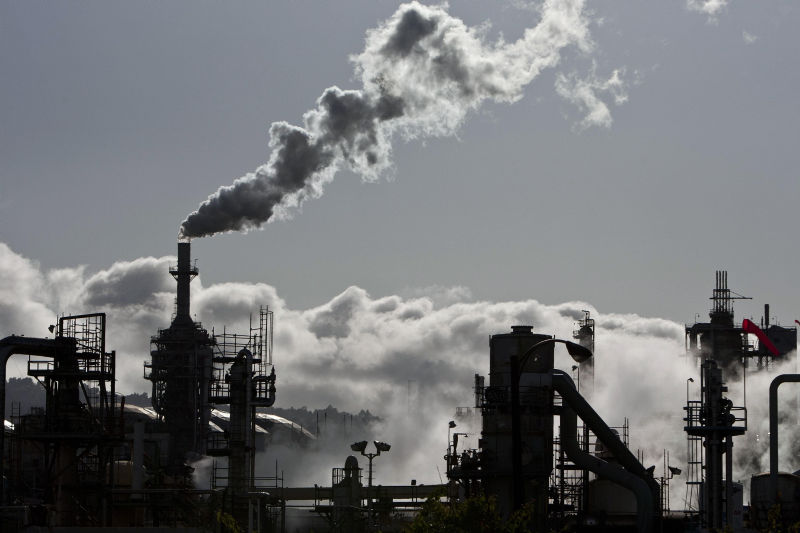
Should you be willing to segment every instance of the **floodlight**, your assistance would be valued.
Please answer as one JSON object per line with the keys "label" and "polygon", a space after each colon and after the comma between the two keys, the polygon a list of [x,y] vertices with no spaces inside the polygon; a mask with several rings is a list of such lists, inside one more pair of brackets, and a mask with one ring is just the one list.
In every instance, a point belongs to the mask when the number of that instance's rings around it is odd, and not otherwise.
{"label": "floodlight", "polygon": [[355,443],[351,444],[351,450],[362,453],[364,452],[368,443],[367,441],[360,441]]}
{"label": "floodlight", "polygon": [[668,468],[672,475],[680,475],[682,472],[681,468],[669,466]]}
{"label": "floodlight", "polygon": [[385,442],[379,441],[374,441],[375,446],[378,452],[387,452],[391,449],[391,445]]}
{"label": "floodlight", "polygon": [[566,345],[568,352],[577,363],[582,363],[587,360],[591,358],[593,355],[592,351],[588,348],[579,344],[567,341],[562,342]]}

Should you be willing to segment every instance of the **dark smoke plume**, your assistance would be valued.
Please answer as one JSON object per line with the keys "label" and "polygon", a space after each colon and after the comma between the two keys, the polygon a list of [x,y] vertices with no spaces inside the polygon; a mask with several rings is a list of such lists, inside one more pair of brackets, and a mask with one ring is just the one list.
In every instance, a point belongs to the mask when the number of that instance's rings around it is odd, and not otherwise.
{"label": "dark smoke plume", "polygon": [[286,218],[290,209],[309,199],[320,196],[324,187],[344,165],[368,180],[374,180],[390,166],[391,139],[395,132],[406,138],[450,135],[460,126],[468,112],[475,109],[486,99],[511,103],[522,96],[522,89],[544,69],[558,64],[561,49],[572,44],[588,51],[591,47],[583,0],[548,0],[542,4],[540,22],[514,43],[486,43],[481,28],[468,28],[462,21],[449,15],[443,6],[425,6],[417,2],[401,5],[391,18],[367,33],[364,52],[352,58],[362,83],[360,90],[326,89],[313,109],[303,115],[303,128],[283,122],[273,123],[269,131],[272,154],[266,164],[216,191],[181,223],[181,237],[198,237],[223,232],[256,228],[275,218]]}

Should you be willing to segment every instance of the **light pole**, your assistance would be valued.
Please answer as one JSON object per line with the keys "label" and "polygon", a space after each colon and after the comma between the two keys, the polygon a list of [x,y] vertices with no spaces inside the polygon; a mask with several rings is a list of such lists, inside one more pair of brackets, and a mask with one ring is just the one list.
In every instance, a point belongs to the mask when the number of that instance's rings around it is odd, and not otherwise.
{"label": "light pole", "polygon": [[[692,419],[692,415],[690,403],[689,388],[689,384],[694,382],[693,378],[689,377],[686,381],[686,425],[690,426],[693,424]],[[687,474],[689,482],[693,481],[693,475],[695,474],[692,463],[692,450],[691,448],[692,442],[691,438],[687,440],[687,466],[688,470]],[[693,498],[693,492],[690,493],[691,484],[687,483],[686,488],[685,503],[688,503],[688,508],[692,509],[692,504],[689,498]]]}
{"label": "light pole", "polygon": [[392,446],[386,442],[378,441],[373,441],[377,452],[375,453],[367,453],[365,452],[368,442],[366,441],[359,441],[351,445],[351,450],[359,452],[363,456],[367,457],[369,462],[368,475],[368,510],[370,521],[372,523],[372,498],[373,462],[374,458],[381,455],[381,452],[388,452]]}
{"label": "light pole", "polygon": [[513,509],[517,510],[522,506],[524,498],[524,491],[522,469],[521,444],[520,402],[519,397],[519,384],[520,378],[530,357],[538,350],[544,346],[556,343],[561,343],[566,345],[568,352],[572,357],[574,361],[580,364],[593,356],[592,351],[586,347],[570,341],[554,338],[549,338],[535,344],[529,348],[520,356],[514,355],[510,356],[511,376],[511,405],[512,457]]}
{"label": "light pole", "polygon": [[572,365],[572,370],[576,372],[577,378],[576,380],[577,384],[577,389],[579,393],[580,391],[580,366],[578,365]]}

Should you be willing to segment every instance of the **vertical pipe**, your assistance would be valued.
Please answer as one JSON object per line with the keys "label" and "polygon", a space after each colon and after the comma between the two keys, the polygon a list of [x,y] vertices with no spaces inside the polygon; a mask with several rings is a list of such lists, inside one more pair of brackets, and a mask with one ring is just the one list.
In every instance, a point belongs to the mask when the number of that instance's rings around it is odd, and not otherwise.
{"label": "vertical pipe", "polygon": [[5,500],[3,476],[6,468],[5,443],[5,404],[6,396],[5,392],[6,386],[6,366],[8,358],[13,354],[13,349],[10,347],[0,349],[0,409],[2,409],[2,415],[3,425],[0,431],[0,506],[5,505]]}
{"label": "vertical pipe", "polygon": [[795,383],[800,382],[800,374],[783,374],[774,378],[769,387],[769,418],[770,434],[769,438],[770,454],[770,493],[773,503],[778,503],[778,405],[777,398],[778,388],[782,383],[789,382]]}
{"label": "vertical pipe", "polygon": [[524,497],[524,491],[522,474],[521,455],[520,401],[519,394],[519,382],[520,376],[519,359],[517,355],[510,355],[511,377],[511,420],[512,442],[512,497],[513,511],[518,510],[522,505]]}
{"label": "vertical pipe", "polygon": [[726,440],[726,474],[725,497],[725,518],[724,522],[726,526],[730,526],[733,522],[732,518],[733,506],[733,492],[732,469],[732,462],[733,446],[732,435],[727,435]]}

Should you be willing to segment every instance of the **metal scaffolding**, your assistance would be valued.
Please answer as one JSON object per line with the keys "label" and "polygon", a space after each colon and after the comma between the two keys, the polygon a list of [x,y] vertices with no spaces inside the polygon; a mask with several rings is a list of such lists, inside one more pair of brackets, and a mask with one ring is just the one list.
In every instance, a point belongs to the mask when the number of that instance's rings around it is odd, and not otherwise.
{"label": "metal scaffolding", "polygon": [[[14,459],[9,488],[19,498],[27,497],[54,505],[56,523],[62,525],[86,526],[110,524],[112,503],[110,495],[114,480],[114,450],[123,440],[121,414],[116,407],[114,390],[115,372],[115,353],[105,351],[106,318],[104,313],[60,317],[55,334],[63,347],[47,357],[29,356],[26,373],[37,380],[45,390],[46,409],[38,409],[29,414],[15,413],[11,447]],[[28,461],[33,461],[44,469],[30,469]]]}

